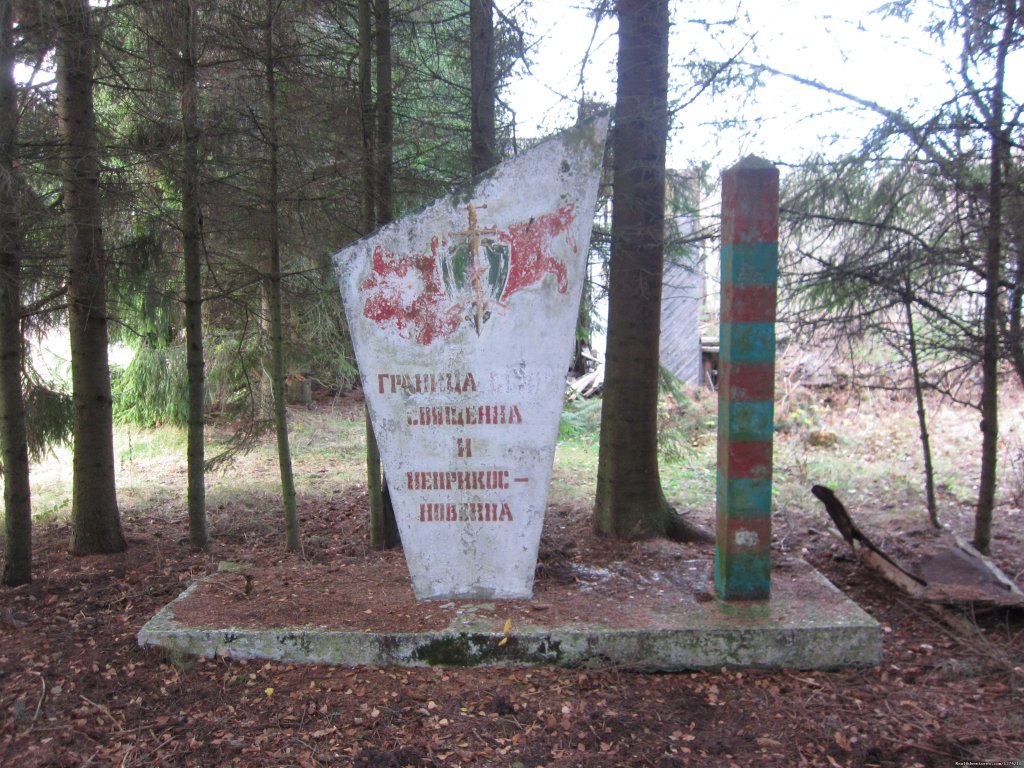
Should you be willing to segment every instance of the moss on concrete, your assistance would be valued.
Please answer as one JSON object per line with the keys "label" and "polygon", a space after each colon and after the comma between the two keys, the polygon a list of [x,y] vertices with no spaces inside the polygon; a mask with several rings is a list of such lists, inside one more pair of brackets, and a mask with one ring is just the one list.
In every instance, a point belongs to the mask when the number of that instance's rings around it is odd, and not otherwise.
{"label": "moss on concrete", "polygon": [[511,664],[520,665],[549,664],[559,666],[561,659],[560,642],[546,638],[535,641],[531,639],[511,637],[504,645],[499,645],[501,637],[491,634],[471,634],[462,633],[455,635],[446,635],[435,638],[413,651],[413,659],[432,666],[467,666]]}

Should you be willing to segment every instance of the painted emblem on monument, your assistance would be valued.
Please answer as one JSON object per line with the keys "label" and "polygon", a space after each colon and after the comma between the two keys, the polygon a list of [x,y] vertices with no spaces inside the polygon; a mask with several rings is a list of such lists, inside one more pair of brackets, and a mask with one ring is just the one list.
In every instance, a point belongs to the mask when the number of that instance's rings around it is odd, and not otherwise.
{"label": "painted emblem on monument", "polygon": [[[551,244],[568,232],[575,222],[575,205],[571,204],[500,230],[493,226],[481,230],[478,225],[480,205],[467,205],[468,226],[466,230],[432,236],[424,251],[401,256],[377,246],[373,252],[371,276],[360,285],[360,292],[364,297],[363,314],[383,328],[392,328],[402,337],[427,345],[450,336],[466,323],[474,328],[479,336],[485,322],[502,309],[511,295],[536,285],[549,275],[553,290],[564,295],[568,290],[566,264],[550,254]],[[575,240],[568,237],[567,244],[573,254],[579,252]]]}
{"label": "painted emblem on monument", "polygon": [[531,595],[567,372],[570,362],[608,121],[604,115],[546,141],[421,210],[387,226],[334,255],[367,407],[379,446],[415,594],[420,599],[462,597],[523,598]]}
{"label": "painted emblem on monument", "polygon": [[442,273],[448,294],[458,308],[469,308],[470,312],[464,318],[472,322],[479,336],[484,322],[490,319],[493,310],[498,307],[508,278],[510,246],[506,243],[496,242],[493,237],[497,232],[495,227],[481,229],[478,225],[478,209],[487,207],[469,203],[468,208],[468,229],[453,236],[465,238],[450,247],[442,263]]}

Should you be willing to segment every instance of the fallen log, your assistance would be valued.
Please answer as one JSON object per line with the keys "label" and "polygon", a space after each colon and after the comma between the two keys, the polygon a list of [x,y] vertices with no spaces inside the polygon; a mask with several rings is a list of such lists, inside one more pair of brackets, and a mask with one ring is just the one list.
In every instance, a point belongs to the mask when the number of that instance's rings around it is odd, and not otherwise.
{"label": "fallen log", "polygon": [[921,597],[927,582],[902,567],[875,545],[853,522],[845,508],[830,488],[816,484],[811,491],[823,504],[844,539],[858,557],[903,591],[915,597]]}
{"label": "fallen log", "polygon": [[876,545],[855,525],[846,509],[830,488],[815,484],[810,492],[821,501],[843,538],[849,545],[855,556],[904,593],[921,602],[948,625],[965,634],[976,634],[975,625],[946,606],[973,608],[977,606],[1024,609],[1024,592],[988,558],[983,556],[961,538],[953,536],[953,544],[924,558],[917,566],[916,573],[898,563]]}

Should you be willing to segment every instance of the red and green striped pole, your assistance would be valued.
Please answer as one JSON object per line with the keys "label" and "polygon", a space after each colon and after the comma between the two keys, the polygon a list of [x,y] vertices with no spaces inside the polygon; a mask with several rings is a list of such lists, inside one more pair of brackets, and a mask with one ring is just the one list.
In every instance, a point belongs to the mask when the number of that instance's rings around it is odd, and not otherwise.
{"label": "red and green striped pole", "polygon": [[770,596],[771,548],[771,502],[774,402],[775,325],[778,266],[778,209],[779,175],[776,167],[764,160],[749,156],[723,174],[718,440],[717,508],[717,538],[715,562],[715,579],[717,596],[725,600],[767,600]]}

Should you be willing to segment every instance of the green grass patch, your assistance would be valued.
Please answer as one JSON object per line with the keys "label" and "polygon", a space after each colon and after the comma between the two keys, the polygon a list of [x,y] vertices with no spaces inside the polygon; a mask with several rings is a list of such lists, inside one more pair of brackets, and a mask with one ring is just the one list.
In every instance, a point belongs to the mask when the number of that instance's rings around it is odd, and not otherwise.
{"label": "green grass patch", "polygon": [[121,464],[137,461],[142,462],[153,460],[164,461],[176,455],[185,456],[187,436],[185,429],[174,426],[166,426],[143,428],[131,424],[115,428],[115,459]]}
{"label": "green grass patch", "polygon": [[556,447],[549,497],[549,503],[592,506],[596,487],[598,447],[597,440],[584,436],[571,439],[560,439]]}
{"label": "green grass patch", "polygon": [[[795,510],[818,517],[823,513],[809,488],[816,483],[832,487],[856,517],[860,514],[924,521],[923,465],[914,408],[910,400],[877,396],[843,408],[802,396],[790,403],[785,428],[775,433],[773,508],[782,515]],[[700,396],[666,396],[659,412],[660,477],[670,502],[713,526],[717,469],[716,397],[704,391]],[[298,494],[305,499],[329,498],[341,490],[365,485],[365,421],[361,410],[323,408],[316,410],[293,409],[290,413],[290,439]],[[144,428],[124,424],[116,428],[115,445],[119,500],[123,511],[143,510],[185,519],[186,465],[186,430],[171,426]],[[964,408],[935,404],[930,410],[941,517],[970,514],[975,500],[979,444],[976,413]],[[593,503],[598,463],[601,400],[568,403],[562,416],[550,489],[550,503],[589,509]],[[212,516],[219,508],[261,520],[279,508],[279,472],[273,435],[267,432],[245,453],[207,475],[207,497]],[[34,515],[39,522],[59,522],[68,518],[71,496],[71,451],[60,446],[32,465]],[[1001,469],[1001,494],[1009,500],[1022,494],[1024,467],[1021,419],[1005,408],[1006,419],[1001,425],[1008,436]],[[230,430],[209,428],[207,458],[224,449],[231,436]]]}

